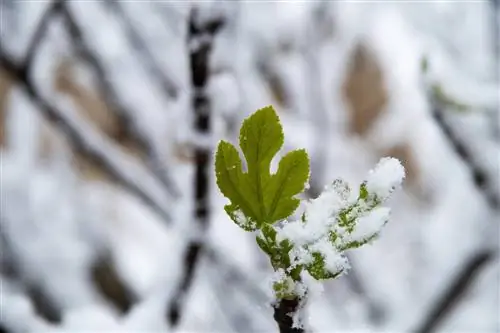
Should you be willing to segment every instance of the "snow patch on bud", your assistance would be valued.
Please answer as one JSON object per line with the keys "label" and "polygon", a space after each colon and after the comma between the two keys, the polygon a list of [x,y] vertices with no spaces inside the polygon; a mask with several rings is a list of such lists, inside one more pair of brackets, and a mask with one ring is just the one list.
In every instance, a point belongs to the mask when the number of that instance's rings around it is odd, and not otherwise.
{"label": "snow patch on bud", "polygon": [[350,266],[347,259],[344,255],[335,248],[327,238],[323,238],[318,241],[308,248],[313,252],[317,252],[321,253],[324,259],[325,266],[324,266],[327,271],[332,274],[337,274],[341,272],[345,272]]}
{"label": "snow patch on bud", "polygon": [[362,242],[366,240],[370,239],[378,234],[381,230],[384,225],[388,222],[390,214],[390,208],[386,207],[379,207],[369,212],[365,215],[359,218],[354,229],[351,233],[347,235],[346,240],[350,242],[354,241],[358,242]]}
{"label": "snow patch on bud", "polygon": [[380,160],[374,169],[370,171],[369,175],[366,182],[366,188],[371,195],[375,195],[382,201],[388,198],[391,193],[397,188],[400,187],[405,177],[405,170],[398,159],[389,157],[385,157]]}

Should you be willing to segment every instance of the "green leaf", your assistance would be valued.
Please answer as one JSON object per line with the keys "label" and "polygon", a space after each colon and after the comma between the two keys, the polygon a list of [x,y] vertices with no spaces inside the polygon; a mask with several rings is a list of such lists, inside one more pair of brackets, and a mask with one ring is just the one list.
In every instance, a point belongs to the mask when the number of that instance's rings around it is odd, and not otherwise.
{"label": "green leaf", "polygon": [[278,117],[272,106],[268,106],[259,110],[244,121],[240,131],[239,144],[246,161],[246,173],[242,168],[242,162],[238,152],[232,144],[224,141],[219,142],[216,154],[216,173],[217,183],[223,195],[232,203],[224,207],[234,221],[238,209],[251,220],[255,222],[258,228],[265,223],[273,223],[289,216],[295,211],[300,202],[295,196],[303,190],[309,176],[309,160],[305,150],[296,150],[288,153],[281,159],[276,174],[270,174],[271,161],[281,148],[284,142],[283,130]]}
{"label": "green leaf", "polygon": [[333,279],[340,275],[344,271],[342,270],[335,272],[331,272],[326,269],[325,264],[325,260],[323,256],[320,252],[313,252],[312,255],[313,259],[312,263],[308,264],[306,268],[309,273],[314,279],[318,280]]}
{"label": "green leaf", "polygon": [[238,152],[233,145],[225,141],[221,141],[218,146],[215,162],[217,184],[219,188],[224,196],[231,199],[232,203],[224,207],[229,216],[238,224],[235,219],[237,210],[241,210],[247,217],[257,221],[258,217],[257,213],[259,209],[257,202],[248,200],[245,194],[252,191],[251,187],[246,176],[241,170],[242,166],[241,160]]}

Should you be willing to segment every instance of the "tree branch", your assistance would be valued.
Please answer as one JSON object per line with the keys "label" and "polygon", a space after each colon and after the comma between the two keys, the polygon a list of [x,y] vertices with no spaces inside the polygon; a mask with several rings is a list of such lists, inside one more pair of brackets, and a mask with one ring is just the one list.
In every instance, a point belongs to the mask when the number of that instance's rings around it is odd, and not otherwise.
{"label": "tree branch", "polygon": [[306,331],[302,328],[294,327],[294,320],[292,316],[298,311],[300,311],[300,304],[301,300],[297,297],[292,299],[284,299],[279,301],[274,307],[274,318],[279,328],[279,333],[303,333]]}
{"label": "tree branch", "polygon": [[51,20],[61,9],[62,1],[60,0],[53,0],[52,3],[48,7],[46,11],[43,15],[35,30],[32,38],[30,42],[24,59],[24,63],[26,68],[26,72],[29,73],[33,64],[36,53],[41,42],[48,29],[49,24]]}
{"label": "tree branch", "polygon": [[[209,173],[211,169],[212,153],[210,149],[205,147],[196,147],[194,153],[196,166],[194,187],[195,203],[194,221],[199,232],[197,239],[189,242],[184,255],[184,269],[178,289],[171,300],[168,309],[168,316],[171,327],[179,325],[182,315],[183,302],[193,282],[196,269],[200,261],[205,245],[203,239],[199,238],[208,228],[210,220],[209,191],[210,178]],[[209,58],[213,46],[212,42],[215,34],[221,28],[223,21],[219,18],[200,24],[197,20],[197,13],[196,8],[191,11],[189,22],[188,45],[192,46],[190,56],[191,80],[193,88],[192,105],[194,113],[194,125],[196,132],[202,135],[209,135],[211,131],[211,107],[207,87],[210,75]]]}
{"label": "tree branch", "polygon": [[426,316],[422,323],[412,332],[419,333],[430,333],[435,332],[440,325],[458,304],[472,284],[479,273],[495,256],[491,250],[483,250],[466,261],[462,268],[451,280],[448,286],[437,299],[434,305]]}
{"label": "tree branch", "polygon": [[492,209],[499,210],[500,208],[500,199],[494,189],[495,185],[490,174],[479,164],[471,151],[459,137],[446,119],[445,108],[434,93],[427,87],[429,97],[432,107],[432,114],[436,122],[447,139],[452,148],[468,168],[476,187],[484,197]]}
{"label": "tree branch", "polygon": [[[117,153],[107,141],[104,146],[113,150],[113,155],[106,152],[100,142],[97,143],[89,138],[88,134],[81,130],[69,119],[65,115],[66,113],[59,110],[42,97],[35,85],[29,80],[26,64],[18,64],[6,54],[0,43],[0,66],[17,82],[26,93],[32,102],[37,105],[40,112],[47,120],[55,124],[64,132],[75,149],[80,152],[105,170],[109,175],[126,189],[135,195],[147,206],[157,213],[167,225],[171,222],[169,213],[163,209],[164,203],[160,204],[146,191],[137,183],[137,179],[133,179],[125,172],[121,166],[112,159]],[[262,304],[267,299],[262,290],[249,280],[246,274],[233,264],[227,261],[219,252],[209,245],[205,245],[204,251],[208,259],[228,272],[228,281],[241,285],[239,289],[247,293],[249,299],[254,300],[256,304]],[[40,45],[40,41],[43,37],[44,33],[38,33],[38,38],[34,46],[30,47],[32,55],[36,53],[36,45]],[[48,24],[43,21],[43,28],[38,26],[37,31],[46,31]],[[56,0],[60,3],[64,0]]]}
{"label": "tree branch", "polygon": [[154,78],[162,89],[171,98],[177,98],[178,94],[178,88],[174,81],[166,75],[150,50],[147,44],[131,22],[126,12],[118,0],[111,0],[104,3],[106,5],[119,17],[132,45],[136,51],[144,61],[145,66],[150,76]]}
{"label": "tree branch", "polygon": [[[42,97],[38,90],[29,79],[25,67],[16,65],[0,48],[0,65],[19,83],[30,99],[35,104],[46,119],[55,124],[66,134],[70,141],[76,149],[88,158],[108,172],[110,176],[121,184],[140,199],[148,206],[152,208],[164,221],[171,222],[171,215],[163,208],[165,200],[160,204],[148,194],[141,186],[137,184],[137,179],[133,179],[119,166],[117,162],[112,160],[109,155],[109,151],[105,151],[99,143],[87,133],[78,129],[72,121],[67,117],[65,113],[59,110]],[[114,151],[115,155],[119,152]]]}
{"label": "tree branch", "polygon": [[64,18],[74,47],[80,55],[93,69],[97,77],[98,89],[103,92],[106,103],[110,106],[114,114],[118,116],[128,134],[134,138],[143,150],[147,152],[149,166],[152,172],[165,187],[167,192],[175,197],[179,197],[180,193],[174,181],[169,177],[165,166],[159,158],[155,149],[144,134],[134,128],[132,115],[132,111],[127,108],[120,100],[118,93],[109,79],[109,74],[106,69],[100,62],[97,56],[87,42],[82,31],[78,25],[66,2],[64,2],[61,9]]}

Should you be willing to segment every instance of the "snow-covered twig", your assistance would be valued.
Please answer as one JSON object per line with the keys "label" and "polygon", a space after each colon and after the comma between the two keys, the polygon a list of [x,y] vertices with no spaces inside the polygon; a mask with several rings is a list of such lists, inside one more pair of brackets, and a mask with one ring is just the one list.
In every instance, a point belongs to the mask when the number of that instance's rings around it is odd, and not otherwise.
{"label": "snow-covered twig", "polygon": [[304,191],[309,175],[309,159],[305,149],[291,151],[282,158],[275,173],[270,173],[271,161],[284,144],[283,130],[273,106],[269,106],[258,110],[243,122],[240,132],[239,145],[246,160],[246,172],[242,168],[242,161],[236,148],[226,141],[221,141],[217,148],[215,164],[217,183],[223,195],[231,201],[224,207],[230,218],[243,230],[256,233],[256,243],[268,255],[275,274],[272,284],[275,297],[273,304],[275,319],[282,333],[288,332],[293,333],[303,332],[303,324],[301,320],[301,309],[307,298],[307,286],[303,281],[306,272],[316,280],[334,279],[346,272],[350,267],[345,255],[346,250],[358,248],[376,239],[389,218],[390,209],[382,205],[400,185],[406,174],[400,162],[393,158],[383,158],[369,174],[365,182],[355,189],[341,179],[337,179],[316,198],[305,202],[301,218],[297,220],[290,218],[301,203],[295,196]]}
{"label": "snow-covered twig", "polygon": [[44,36],[53,17],[60,11],[62,3],[60,0],[53,0],[52,4],[49,5],[39,22],[37,27],[34,31],[33,35],[28,47],[24,61],[26,65],[26,71],[29,72],[34,61],[35,56],[38,50],[40,43],[44,40]]}
{"label": "snow-covered twig", "polygon": [[497,210],[500,209],[500,198],[496,190],[496,186],[493,176],[479,164],[471,149],[465,144],[453,128],[446,119],[445,108],[442,104],[430,90],[428,95],[432,105],[432,115],[455,152],[462,160],[468,168],[475,184],[478,189],[483,195],[492,208]]}
{"label": "snow-covered twig", "polygon": [[113,85],[109,80],[109,75],[97,56],[87,42],[84,35],[70,9],[65,2],[61,8],[62,13],[69,32],[71,36],[71,40],[75,48],[86,62],[92,67],[98,79],[97,82],[100,90],[104,93],[104,97],[107,103],[118,117],[127,131],[141,147],[143,151],[147,152],[148,163],[152,172],[165,187],[169,194],[177,198],[180,194],[179,190],[171,178],[165,165],[159,158],[158,153],[155,148],[144,134],[134,127],[132,115],[132,111],[121,102],[118,94]]}
{"label": "snow-covered twig", "polygon": [[436,331],[440,324],[455,307],[471,285],[476,277],[485,266],[494,259],[495,255],[490,249],[485,249],[475,254],[470,258],[468,258],[460,271],[453,277],[448,285],[437,298],[433,306],[422,322],[413,332],[418,333],[431,333]]}
{"label": "snow-covered twig", "polygon": [[[36,312],[47,321],[55,323],[61,321],[61,309],[57,306],[55,301],[50,294],[38,286],[22,276],[21,269],[16,253],[10,241],[2,227],[0,230],[0,248],[1,252],[0,273],[0,288],[2,288],[2,299],[5,295],[5,290],[6,286],[1,282],[8,280],[16,281],[21,287],[25,293],[26,298],[31,301]],[[5,225],[5,219],[2,215],[0,225]],[[0,316],[0,326],[3,322],[3,316]],[[2,301],[2,307],[6,305]],[[8,329],[8,323],[5,323]]]}
{"label": "snow-covered twig", "polygon": [[107,171],[110,176],[134,194],[155,211],[167,223],[171,222],[171,214],[164,208],[170,200],[158,186],[157,182],[139,165],[126,158],[123,153],[110,142],[106,141],[101,135],[89,128],[83,128],[82,123],[68,116],[67,112],[63,112],[44,98],[29,78],[25,67],[18,65],[0,48],[0,64],[14,80],[18,82],[31,100],[35,104],[46,119],[52,122],[62,130],[76,149]]}
{"label": "snow-covered twig", "polygon": [[132,43],[132,45],[138,54],[144,59],[144,63],[150,76],[154,78],[170,98],[176,98],[179,92],[177,85],[173,80],[166,75],[150,50],[147,44],[131,22],[125,11],[119,1],[112,0],[104,3],[106,5],[116,13],[120,19],[129,38]]}
{"label": "snow-covered twig", "polygon": [[[187,42],[190,47],[190,55],[191,82],[193,87],[192,98],[192,108],[194,112],[194,127],[196,132],[201,135],[207,135],[211,133],[212,114],[211,105],[207,89],[210,72],[210,56],[213,46],[213,37],[222,26],[223,22],[219,17],[199,23],[198,10],[193,7],[189,20],[188,38]],[[194,227],[203,233],[207,230],[210,220],[209,189],[212,151],[209,147],[197,146],[194,153],[195,160],[194,199]],[[205,247],[203,239],[198,238],[189,242],[184,254],[184,268],[180,283],[169,304],[168,315],[171,326],[176,327],[181,320],[183,308],[183,302],[193,282],[195,272]]]}

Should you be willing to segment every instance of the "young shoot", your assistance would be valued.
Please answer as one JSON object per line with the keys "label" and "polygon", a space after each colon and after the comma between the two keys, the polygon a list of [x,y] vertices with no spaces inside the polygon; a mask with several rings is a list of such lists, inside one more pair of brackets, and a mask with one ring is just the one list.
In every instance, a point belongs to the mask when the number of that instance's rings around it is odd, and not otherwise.
{"label": "young shoot", "polygon": [[390,196],[401,184],[405,176],[404,168],[398,160],[393,158],[382,158],[363,183],[354,187],[340,179],[334,180],[317,198],[304,201],[305,210],[299,220],[290,218],[301,202],[296,196],[305,189],[309,176],[309,160],[307,152],[303,149],[288,152],[279,162],[276,173],[270,174],[271,161],[283,146],[284,140],[283,130],[273,106],[268,106],[257,111],[244,121],[240,130],[239,145],[246,161],[245,171],[237,148],[225,140],[219,143],[216,154],[215,165],[217,184],[223,195],[231,201],[224,207],[230,218],[243,230],[256,232],[256,243],[269,258],[275,273],[273,288],[275,296],[274,315],[281,332],[302,332],[300,324],[293,320],[306,298],[307,289],[303,282],[302,275],[307,274],[317,280],[333,279],[347,272],[349,264],[344,251],[358,248],[376,239],[389,218],[390,209],[383,205]]}

